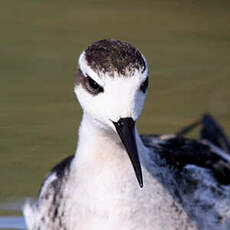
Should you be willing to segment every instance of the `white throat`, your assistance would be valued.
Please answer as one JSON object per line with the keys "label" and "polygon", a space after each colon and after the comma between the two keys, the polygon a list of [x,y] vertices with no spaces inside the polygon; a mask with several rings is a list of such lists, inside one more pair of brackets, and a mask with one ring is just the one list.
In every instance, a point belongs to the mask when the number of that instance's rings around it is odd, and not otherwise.
{"label": "white throat", "polygon": [[76,152],[77,164],[86,163],[92,163],[96,165],[100,163],[102,164],[106,162],[113,162],[117,160],[123,160],[120,158],[128,158],[127,154],[124,154],[125,150],[123,145],[118,135],[115,131],[110,128],[106,127],[94,119],[88,114],[84,112],[81,124],[79,130],[79,139],[77,148]]}
{"label": "white throat", "polygon": [[[129,173],[133,179],[135,184],[138,185],[132,165],[128,155],[118,135],[115,131],[110,128],[105,127],[97,121],[92,118],[89,114],[83,112],[83,117],[79,131],[79,139],[74,162],[73,161],[73,165],[79,172],[81,169],[81,175],[84,170],[91,173],[94,175],[105,175],[108,171],[108,180],[114,180],[114,183],[121,182],[121,178],[125,171]],[[146,154],[147,150],[144,146],[141,140],[136,130],[136,137],[138,152],[142,153],[139,157],[141,162],[146,158]],[[113,183],[112,181],[109,182]]]}

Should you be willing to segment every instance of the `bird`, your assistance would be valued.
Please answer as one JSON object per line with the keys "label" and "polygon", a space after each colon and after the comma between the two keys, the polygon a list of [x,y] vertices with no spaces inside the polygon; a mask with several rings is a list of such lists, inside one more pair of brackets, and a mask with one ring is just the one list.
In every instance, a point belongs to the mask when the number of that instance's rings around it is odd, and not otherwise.
{"label": "bird", "polygon": [[78,61],[78,68],[74,82],[74,91],[83,111],[82,119],[78,134],[78,142],[75,154],[68,157],[54,167],[44,181],[37,201],[28,201],[24,204],[23,211],[28,229],[33,230],[57,229],[62,230],[118,230],[177,230],[225,230],[230,229],[230,166],[229,153],[207,140],[185,138],[182,133],[158,135],[151,134],[145,135],[140,135],[136,127],[136,122],[141,114],[148,89],[149,71],[147,60],[137,48],[127,42],[115,39],[104,39],[95,42],[88,46],[80,55]]}

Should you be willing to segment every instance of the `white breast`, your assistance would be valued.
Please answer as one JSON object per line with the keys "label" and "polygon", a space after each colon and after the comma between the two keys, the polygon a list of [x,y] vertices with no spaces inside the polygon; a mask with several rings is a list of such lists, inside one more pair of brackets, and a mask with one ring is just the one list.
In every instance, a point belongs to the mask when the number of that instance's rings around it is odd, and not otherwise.
{"label": "white breast", "polygon": [[[144,186],[142,189],[139,187],[129,160],[127,155],[124,151],[122,158],[119,163],[112,161],[97,163],[96,166],[94,160],[91,164],[88,162],[72,169],[74,172],[70,174],[72,178],[68,182],[65,192],[67,200],[65,209],[70,215],[66,221],[70,229],[79,229],[83,230],[94,229],[125,229],[144,229],[148,230],[177,229],[196,229],[192,224],[180,205],[176,202],[162,185],[143,167]],[[159,174],[157,166],[153,174]]]}

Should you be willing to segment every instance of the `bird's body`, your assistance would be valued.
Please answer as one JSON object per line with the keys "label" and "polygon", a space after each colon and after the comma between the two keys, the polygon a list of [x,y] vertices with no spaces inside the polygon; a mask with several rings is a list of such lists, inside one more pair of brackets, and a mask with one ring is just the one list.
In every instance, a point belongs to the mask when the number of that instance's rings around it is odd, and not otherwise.
{"label": "bird's body", "polygon": [[[95,43],[82,54],[79,60],[79,71],[76,81],[75,91],[84,111],[79,133],[79,142],[75,155],[66,159],[54,168],[43,184],[38,202],[34,204],[27,203],[24,208],[24,212],[29,230],[61,229],[70,230],[109,229],[132,230],[136,229],[153,230],[186,230],[201,229],[226,230],[230,228],[230,187],[219,183],[211,165],[223,160],[220,156],[216,156],[210,147],[200,142],[173,136],[164,137],[150,136],[140,136],[135,128],[134,124],[142,109],[145,96],[147,76],[147,63],[143,56],[134,48],[126,43],[115,40],[104,40]],[[201,156],[200,163],[197,167],[191,159]],[[98,52],[102,52],[102,58],[98,57]],[[118,57],[123,58],[123,62],[119,61]]]}

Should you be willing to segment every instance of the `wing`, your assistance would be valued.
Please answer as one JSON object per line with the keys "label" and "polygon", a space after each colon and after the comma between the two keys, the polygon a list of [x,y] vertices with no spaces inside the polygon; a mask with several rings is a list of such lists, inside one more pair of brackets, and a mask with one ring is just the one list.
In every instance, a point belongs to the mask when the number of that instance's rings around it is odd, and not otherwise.
{"label": "wing", "polygon": [[176,133],[177,136],[183,136],[185,135],[193,129],[200,125],[201,126],[200,133],[200,139],[205,140],[207,140],[216,146],[228,153],[230,153],[230,143],[227,136],[224,131],[224,130],[214,117],[209,114],[204,114],[200,119],[185,127]]}
{"label": "wing", "polygon": [[[230,223],[230,163],[229,154],[224,151],[219,145],[214,145],[217,143],[223,143],[221,140],[223,136],[218,132],[210,132],[210,127],[204,126],[201,122],[202,128],[210,135],[202,135],[202,131],[200,140],[185,138],[181,135],[142,135],[141,137],[145,145],[150,149],[152,149],[152,160],[160,167],[169,169],[170,176],[168,179],[168,174],[162,174],[160,178],[163,184],[173,196],[182,206],[191,219],[197,225],[197,229],[207,229],[224,230],[229,229]],[[207,124],[212,126],[212,121]],[[190,128],[195,127],[193,124]],[[185,127],[186,132],[189,130]],[[219,140],[216,142],[212,141],[214,140]]]}
{"label": "wing", "polygon": [[[220,184],[230,185],[230,164],[229,143],[228,139],[223,130],[216,120],[210,115],[206,114],[199,120],[185,127],[181,130],[175,134],[171,135],[142,135],[141,137],[145,145],[150,148],[153,148],[156,153],[159,154],[159,157],[165,160],[167,164],[171,167],[181,170],[188,165],[192,165],[204,168],[209,169],[212,174]],[[198,125],[201,125],[200,136],[200,140],[196,140],[182,137]]]}
{"label": "wing", "polygon": [[142,135],[141,137],[145,145],[149,148],[153,148],[155,153],[159,155],[160,158],[164,159],[169,166],[176,169],[180,171],[187,165],[192,165],[208,169],[210,169],[214,177],[222,184],[230,184],[230,164],[229,155],[211,144],[205,144],[200,141],[176,136],[170,136],[162,135],[164,136],[148,135]]}
{"label": "wing", "polygon": [[225,151],[225,152],[230,154],[230,143],[227,136],[224,131],[220,124],[214,119],[211,115],[205,114],[202,119],[202,127],[200,133],[201,139],[203,139],[207,140],[216,146],[220,148]]}
{"label": "wing", "polygon": [[39,194],[40,194],[40,197],[44,196],[48,196],[49,190],[51,190],[53,194],[54,197],[60,192],[61,188],[61,186],[65,183],[63,183],[68,176],[70,168],[71,163],[74,157],[74,155],[71,155],[63,160],[54,167],[44,181],[41,186]]}
{"label": "wing", "polygon": [[54,167],[49,174],[42,184],[40,191],[39,200],[35,203],[28,201],[23,208],[23,211],[28,229],[38,230],[39,229],[64,229],[64,223],[62,223],[63,210],[62,207],[63,204],[62,199],[62,192],[65,187],[66,181],[68,177],[70,171],[70,167],[74,156],[69,156]]}

